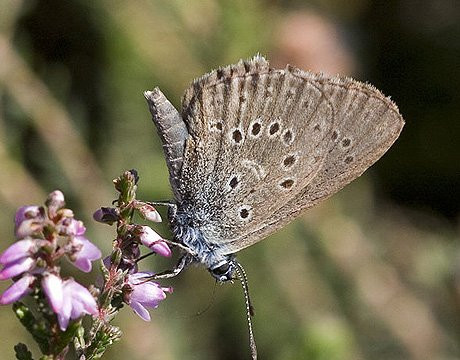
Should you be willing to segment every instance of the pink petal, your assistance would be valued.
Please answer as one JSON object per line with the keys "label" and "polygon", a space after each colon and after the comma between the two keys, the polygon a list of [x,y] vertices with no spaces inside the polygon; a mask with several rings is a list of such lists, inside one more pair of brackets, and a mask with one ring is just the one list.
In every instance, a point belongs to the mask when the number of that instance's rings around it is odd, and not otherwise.
{"label": "pink petal", "polygon": [[148,220],[154,222],[162,222],[162,220],[161,216],[158,211],[154,210],[155,211],[150,211],[144,214],[146,220]]}
{"label": "pink petal", "polygon": [[[48,274],[43,277],[42,284],[43,289],[54,312],[59,314],[63,311],[64,301],[64,293],[62,280],[57,276],[53,274]],[[66,297],[66,301],[69,299]],[[69,317],[70,315],[70,309],[69,311]]]}
{"label": "pink petal", "polygon": [[44,220],[43,216],[41,212],[41,208],[37,206],[25,206],[18,209],[15,216],[15,235],[17,239],[22,239],[33,234],[38,232],[42,230]]}
{"label": "pink petal", "polygon": [[151,282],[147,282],[140,285],[135,286],[131,294],[131,298],[133,301],[140,302],[148,306],[156,307],[158,303],[166,298],[166,295],[159,285],[155,283]]}
{"label": "pink petal", "polygon": [[79,236],[74,238],[75,243],[82,245],[80,251],[75,254],[75,259],[73,263],[76,267],[85,272],[90,272],[92,268],[91,262],[100,258],[102,254],[99,248],[85,238]]}
{"label": "pink petal", "polygon": [[37,217],[40,213],[40,207],[38,206],[33,205],[29,205],[27,206],[23,206],[19,208],[16,212],[15,217],[15,226],[18,227],[24,220]]}
{"label": "pink petal", "polygon": [[150,321],[151,319],[150,315],[148,311],[141,303],[135,302],[131,302],[130,305],[134,312],[145,321]]}
{"label": "pink petal", "polygon": [[162,220],[161,216],[157,210],[152,206],[148,205],[145,206],[139,209],[145,219],[154,222],[162,222]]}
{"label": "pink petal", "polygon": [[139,272],[137,272],[129,275],[128,277],[128,281],[130,285],[139,285],[145,282],[146,282],[146,280],[154,274],[153,272],[143,271]]}
{"label": "pink petal", "polygon": [[32,250],[36,242],[35,240],[29,239],[25,239],[16,242],[7,248],[0,256],[0,264],[5,265],[9,263],[14,262],[19,259],[25,257],[30,256],[29,251]]}
{"label": "pink petal", "polygon": [[31,275],[26,275],[20,279],[12,284],[9,288],[8,287],[0,297],[0,305],[6,305],[15,302],[21,298],[26,295],[31,291],[30,286],[34,282],[35,277]]}
{"label": "pink petal", "polygon": [[31,270],[35,265],[35,260],[29,257],[25,257],[18,260],[12,263],[8,263],[8,265],[3,268],[0,272],[0,280],[3,280],[14,277],[21,274],[22,273]]}
{"label": "pink petal", "polygon": [[79,220],[72,219],[70,224],[68,226],[68,232],[66,232],[70,235],[78,236],[82,236],[86,231],[86,229],[82,221],[77,221]]}
{"label": "pink petal", "polygon": [[82,309],[81,312],[82,314],[83,312],[94,315],[98,315],[99,311],[96,301],[87,288],[76,282],[72,280],[72,282],[67,286],[70,287],[74,306]]}
{"label": "pink petal", "polygon": [[77,268],[86,273],[91,271],[92,269],[92,263],[88,259],[82,258],[77,258],[73,263]]}
{"label": "pink petal", "polygon": [[66,330],[69,323],[72,311],[72,302],[71,297],[66,294],[62,307],[60,312],[57,313],[58,320],[60,327],[61,330],[64,331]]}
{"label": "pink petal", "polygon": [[162,241],[157,241],[159,242],[156,242],[150,246],[149,247],[152,251],[162,256],[166,257],[170,257],[172,253],[171,250],[166,242]]}
{"label": "pink petal", "polygon": [[142,230],[139,236],[139,238],[142,244],[148,247],[161,240],[162,240],[162,237],[152,229],[150,227],[146,226],[142,226]]}

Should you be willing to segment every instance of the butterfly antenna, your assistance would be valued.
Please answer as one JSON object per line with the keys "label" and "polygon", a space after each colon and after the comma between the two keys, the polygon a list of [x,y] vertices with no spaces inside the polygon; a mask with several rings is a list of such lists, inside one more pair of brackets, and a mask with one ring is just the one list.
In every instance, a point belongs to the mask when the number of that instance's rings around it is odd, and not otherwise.
{"label": "butterfly antenna", "polygon": [[237,275],[242,285],[243,290],[245,299],[246,311],[247,320],[248,326],[251,355],[253,360],[257,360],[257,352],[255,340],[253,330],[251,317],[254,316],[254,309],[251,302],[249,294],[248,282],[246,274],[244,269],[241,264],[235,261],[236,268],[235,269]]}

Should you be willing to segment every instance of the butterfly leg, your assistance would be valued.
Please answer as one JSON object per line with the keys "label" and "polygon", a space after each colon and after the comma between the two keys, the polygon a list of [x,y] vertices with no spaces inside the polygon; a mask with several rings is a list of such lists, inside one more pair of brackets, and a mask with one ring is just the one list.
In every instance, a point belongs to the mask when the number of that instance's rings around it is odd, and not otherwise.
{"label": "butterfly leg", "polygon": [[171,278],[176,276],[183,270],[191,263],[193,262],[193,257],[189,254],[185,254],[180,258],[178,263],[175,268],[153,275],[152,278],[153,280]]}
{"label": "butterfly leg", "polygon": [[146,202],[150,205],[155,206],[155,205],[160,206],[164,206],[168,207],[168,216],[173,217],[176,215],[177,211],[177,204],[173,202],[166,200],[168,201],[160,201]]}

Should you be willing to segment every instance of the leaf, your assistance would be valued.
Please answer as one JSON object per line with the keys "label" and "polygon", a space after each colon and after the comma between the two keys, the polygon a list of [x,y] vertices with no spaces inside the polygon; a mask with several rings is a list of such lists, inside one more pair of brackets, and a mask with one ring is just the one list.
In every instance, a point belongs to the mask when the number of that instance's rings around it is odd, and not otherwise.
{"label": "leaf", "polygon": [[20,302],[13,303],[13,310],[21,323],[29,332],[32,336],[44,354],[48,354],[50,350],[49,340],[51,337],[51,333],[44,321],[37,320],[29,308],[24,304]]}
{"label": "leaf", "polygon": [[15,353],[18,360],[33,360],[32,354],[28,349],[26,345],[22,343],[18,343],[18,344],[14,346]]}
{"label": "leaf", "polygon": [[122,334],[121,330],[117,327],[99,322],[95,322],[92,329],[98,329],[93,335],[91,341],[91,345],[89,345],[85,352],[86,358],[88,360],[101,358],[105,351],[106,351],[107,347],[120,340]]}

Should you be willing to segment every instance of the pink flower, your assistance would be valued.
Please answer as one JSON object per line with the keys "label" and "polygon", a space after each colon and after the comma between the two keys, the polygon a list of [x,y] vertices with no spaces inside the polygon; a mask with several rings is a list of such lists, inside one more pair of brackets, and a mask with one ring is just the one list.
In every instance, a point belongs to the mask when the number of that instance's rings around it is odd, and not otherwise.
{"label": "pink flower", "polygon": [[162,239],[160,235],[155,232],[154,230],[147,226],[142,226],[142,229],[139,235],[139,238],[142,244],[146,246],[151,250],[163,256],[167,257],[171,256],[171,251],[169,247],[166,242]]}
{"label": "pink flower", "polygon": [[158,283],[151,281],[146,281],[146,279],[153,274],[149,272],[139,272],[128,276],[127,281],[127,286],[128,290],[126,293],[125,300],[137,315],[146,321],[150,321],[151,318],[147,308],[157,308],[160,302],[166,298],[166,293],[172,293],[172,288],[161,287]]}
{"label": "pink flower", "polygon": [[99,259],[102,255],[100,249],[92,243],[85,237],[83,236],[86,230],[82,222],[72,219],[71,223],[67,226],[67,233],[73,236],[71,241],[72,245],[78,251],[76,251],[70,255],[70,259],[75,266],[81,270],[85,272],[90,272],[92,268],[91,260],[92,261]]}
{"label": "pink flower", "polygon": [[22,239],[26,237],[34,234],[41,231],[43,227],[45,221],[43,208],[38,206],[23,206],[18,209],[15,216],[15,235],[17,239]]}
{"label": "pink flower", "polygon": [[63,303],[60,311],[56,312],[57,314],[59,324],[62,331],[66,330],[70,320],[72,319],[76,319],[86,314],[97,316],[99,312],[97,304],[94,298],[86,288],[72,279],[65,280],[62,285],[63,293]]}
{"label": "pink flower", "polygon": [[60,313],[63,309],[64,297],[63,282],[61,278],[53,274],[49,273],[44,275],[42,281],[42,287],[49,302],[53,311],[56,313]]}
{"label": "pink flower", "polygon": [[162,222],[161,216],[160,215],[156,209],[151,205],[147,203],[139,202],[137,202],[136,208],[144,219],[154,222]]}
{"label": "pink flower", "polygon": [[4,266],[0,273],[0,280],[9,279],[31,270],[36,266],[36,260],[32,257],[36,249],[37,241],[32,239],[25,239],[16,242],[6,249],[0,256],[0,264]]}
{"label": "pink flower", "polygon": [[98,247],[97,247],[83,236],[78,236],[73,239],[73,244],[81,249],[75,253],[71,258],[73,259],[72,263],[78,268],[82,271],[86,272],[90,272],[92,268],[92,263],[90,262],[101,258],[101,252]]}
{"label": "pink flower", "polygon": [[25,257],[29,257],[33,254],[37,241],[29,238],[27,239],[21,240],[14,243],[5,250],[0,256],[0,264],[5,265],[16,261],[20,259]]}
{"label": "pink flower", "polygon": [[76,319],[85,314],[98,315],[98,308],[95,299],[87,289],[72,279],[64,280],[53,274],[48,274],[43,277],[42,283],[42,287],[53,311],[57,314],[58,320],[60,327],[63,332],[67,327],[70,319]]}
{"label": "pink flower", "polygon": [[31,292],[31,286],[35,279],[32,275],[27,274],[15,282],[7,289],[4,292],[0,297],[0,304],[5,305],[10,304],[17,301],[24,296]]}
{"label": "pink flower", "polygon": [[83,223],[82,221],[71,219],[70,223],[67,223],[67,227],[66,232],[68,235],[78,236],[82,236],[86,232],[86,228]]}

